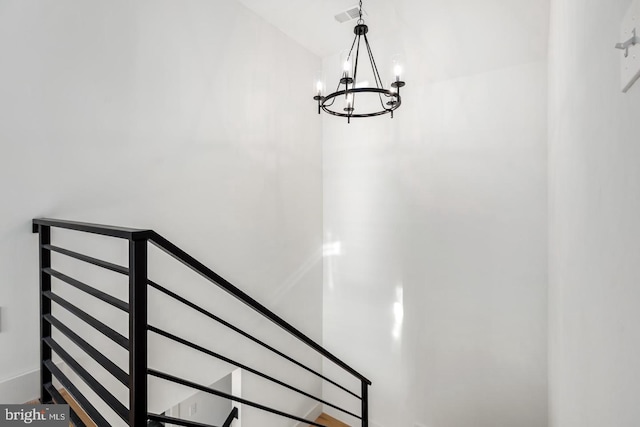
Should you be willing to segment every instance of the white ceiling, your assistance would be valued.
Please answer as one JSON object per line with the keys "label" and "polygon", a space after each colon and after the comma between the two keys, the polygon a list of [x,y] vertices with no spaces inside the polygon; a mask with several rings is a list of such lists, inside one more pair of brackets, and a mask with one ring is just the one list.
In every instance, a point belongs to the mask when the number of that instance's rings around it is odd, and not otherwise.
{"label": "white ceiling", "polygon": [[[370,28],[377,35],[396,31],[415,40],[433,79],[448,78],[519,64],[546,59],[549,21],[549,0],[363,0],[363,7],[368,14],[366,21]],[[353,36],[352,30],[353,22],[340,24],[334,19],[334,15],[358,4],[358,0],[238,0],[246,6],[318,56],[326,57],[347,48]]]}
{"label": "white ceiling", "polygon": [[[358,0],[238,0],[305,47],[319,56],[324,57],[346,48],[352,39],[354,22],[349,22],[341,24],[334,19],[335,15],[358,4]],[[368,14],[366,18],[367,24],[372,26],[393,14],[395,2],[387,0],[363,0],[363,7]]]}

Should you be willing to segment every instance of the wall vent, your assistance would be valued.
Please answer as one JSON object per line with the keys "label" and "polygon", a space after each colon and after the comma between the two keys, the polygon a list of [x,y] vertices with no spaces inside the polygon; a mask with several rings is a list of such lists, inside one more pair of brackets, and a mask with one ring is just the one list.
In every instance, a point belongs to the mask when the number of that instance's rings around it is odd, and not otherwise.
{"label": "wall vent", "polygon": [[[359,16],[359,6],[355,6],[347,10],[339,13],[335,15],[335,19],[340,23],[344,23],[358,18]],[[364,9],[363,11],[363,15],[367,15]]]}

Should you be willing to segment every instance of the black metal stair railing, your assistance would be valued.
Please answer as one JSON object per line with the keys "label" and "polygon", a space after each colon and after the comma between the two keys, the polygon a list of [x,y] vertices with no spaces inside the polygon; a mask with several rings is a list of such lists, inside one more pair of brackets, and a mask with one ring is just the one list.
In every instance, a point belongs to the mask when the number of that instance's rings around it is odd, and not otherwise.
{"label": "black metal stair railing", "polygon": [[[148,412],[148,377],[153,377],[261,410],[278,416],[319,427],[323,425],[261,403],[236,396],[149,367],[147,363],[147,334],[154,334],[207,356],[227,363],[270,382],[276,386],[289,390],[359,420],[362,427],[368,427],[368,387],[372,384],[369,380],[290,324],[175,245],[154,231],[40,218],[33,220],[33,232],[39,234],[40,274],[41,402],[64,403],[64,399],[53,385],[54,377],[98,427],[109,426],[108,422],[95,406],[53,361],[54,353],[89,388],[124,421],[130,426],[143,427],[149,421],[194,427],[214,427],[199,423]],[[255,368],[229,358],[212,349],[203,347],[148,323],[147,289],[159,291],[177,303],[200,314],[279,357],[291,364],[333,385],[359,401],[360,413],[350,411],[267,374]],[[360,382],[360,393],[355,393],[344,386],[195,303],[148,279],[148,243],[152,244],[200,275],[255,311]],[[102,235],[129,241],[129,266],[125,267],[53,245],[51,239],[51,227]],[[129,297],[127,302],[121,300],[54,269],[50,262],[52,251],[129,277]],[[128,337],[124,336],[83,310],[52,291],[52,277],[68,285],[120,310],[128,315]],[[128,373],[82,338],[52,312],[53,304],[65,310],[126,350],[129,356]],[[53,328],[72,342],[129,390],[129,406],[125,406],[115,397],[52,337]],[[229,427],[238,416],[238,409],[234,407],[222,427]],[[75,425],[84,426],[79,416],[72,411],[71,417]]]}
{"label": "black metal stair railing", "polygon": [[233,407],[232,411],[230,413],[224,423],[222,427],[230,427],[234,419],[238,419],[238,409],[237,407]]}

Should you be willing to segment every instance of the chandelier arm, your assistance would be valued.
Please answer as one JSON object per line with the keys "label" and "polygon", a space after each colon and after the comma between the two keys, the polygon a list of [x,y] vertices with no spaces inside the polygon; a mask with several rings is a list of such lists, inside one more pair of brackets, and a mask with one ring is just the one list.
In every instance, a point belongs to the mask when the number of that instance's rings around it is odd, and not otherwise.
{"label": "chandelier arm", "polygon": [[353,77],[353,88],[355,88],[357,74],[359,57],[360,43],[360,36],[356,36],[356,37],[358,41],[357,45],[355,61],[355,65]]}
{"label": "chandelier arm", "polygon": [[366,37],[365,38],[365,43],[367,50],[374,78],[375,84],[377,88],[381,88],[381,83],[379,83],[378,78],[378,77],[375,72],[374,64],[374,60],[372,58],[372,52],[370,46]]}
{"label": "chandelier arm", "polygon": [[[376,66],[372,51],[368,42],[368,40],[365,35],[365,42],[367,46],[375,81],[376,81],[376,87],[383,89],[383,83]],[[385,110],[391,111],[386,108],[384,102],[382,98],[383,94],[387,98],[391,96],[384,92],[385,93],[379,92],[378,95],[381,107]]]}
{"label": "chandelier arm", "polygon": [[366,46],[367,46],[371,61],[373,70],[374,71],[374,75],[377,76],[377,80],[380,84],[380,88],[383,88],[382,80],[379,73],[376,62],[374,57],[369,43],[366,34],[364,35]]}
{"label": "chandelier arm", "polygon": [[[365,33],[365,44],[366,44],[373,72],[376,83],[376,87],[383,89],[382,79],[381,78],[378,71],[368,39]],[[379,91],[378,95],[381,106],[384,110],[392,111],[386,108],[385,104],[382,98],[383,93]],[[387,95],[385,91],[384,96],[388,97],[391,95]]]}
{"label": "chandelier arm", "polygon": [[[360,46],[361,37],[360,36],[356,36],[358,40],[357,47],[356,51],[355,64],[353,79],[352,89],[356,89],[357,75],[359,58]],[[352,93],[352,103],[351,107],[355,109],[356,93]]]}
{"label": "chandelier arm", "polygon": [[336,91],[340,90],[341,81],[339,80],[337,85],[336,87]]}
{"label": "chandelier arm", "polygon": [[[351,58],[352,53],[355,45],[356,43],[357,38],[358,40],[358,35],[355,35],[353,40],[352,45],[349,51],[349,53],[347,57],[347,60],[348,62]],[[353,68],[352,71],[353,73]]]}
{"label": "chandelier arm", "polygon": [[392,111],[392,109],[388,109],[385,105],[383,99],[382,101],[382,97],[379,93],[379,97],[381,106],[384,110],[391,111]]}

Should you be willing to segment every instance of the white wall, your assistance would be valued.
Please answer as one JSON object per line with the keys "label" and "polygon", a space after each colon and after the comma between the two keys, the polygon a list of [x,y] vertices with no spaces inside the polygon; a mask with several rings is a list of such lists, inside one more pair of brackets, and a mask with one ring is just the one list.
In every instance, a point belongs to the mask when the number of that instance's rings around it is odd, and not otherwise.
{"label": "white wall", "polygon": [[[370,411],[374,426],[494,427],[498,426],[539,427],[547,424],[546,274],[547,254],[546,227],[547,203],[546,156],[547,66],[544,57],[462,77],[430,82],[430,68],[417,51],[405,54],[408,61],[402,106],[394,118],[353,120],[351,125],[328,115],[323,122],[325,244],[332,248],[325,264],[324,344],[372,380]],[[394,47],[379,38],[374,45],[379,67]],[[327,399],[340,399],[331,387],[324,387]],[[336,69],[333,57],[325,60],[325,69]],[[327,374],[339,375],[327,366]],[[330,414],[346,419],[334,410]]]}
{"label": "white wall", "polygon": [[[233,407],[230,401],[204,392],[199,392],[178,404],[172,411],[171,416],[176,418],[180,418],[191,421],[212,425],[222,425],[230,413]],[[228,375],[210,386],[212,388],[225,393],[231,394],[232,390],[232,376]]]}
{"label": "white wall", "polygon": [[612,47],[619,41],[620,24],[631,0],[598,0],[587,2],[575,0],[553,0],[552,4],[550,50],[549,164],[550,168],[550,240],[549,244],[550,288],[550,425],[554,427],[636,426],[640,424],[640,371],[637,366],[640,355],[640,288],[637,283],[640,276],[640,223],[640,178],[638,164],[640,153],[640,88],[637,83],[626,95],[620,92],[619,59],[622,53]]}
{"label": "white wall", "polygon": [[[317,340],[321,340],[321,274],[322,216],[321,123],[315,115],[298,113],[309,108],[308,79],[320,66],[320,60],[233,0],[88,1],[0,0],[0,148],[0,192],[4,199],[0,217],[0,316],[0,391],[7,380],[38,368],[36,238],[30,231],[30,218],[44,216],[156,229]],[[8,400],[17,403],[36,397],[37,391],[30,382]],[[109,249],[115,260],[126,261],[125,250]]]}

